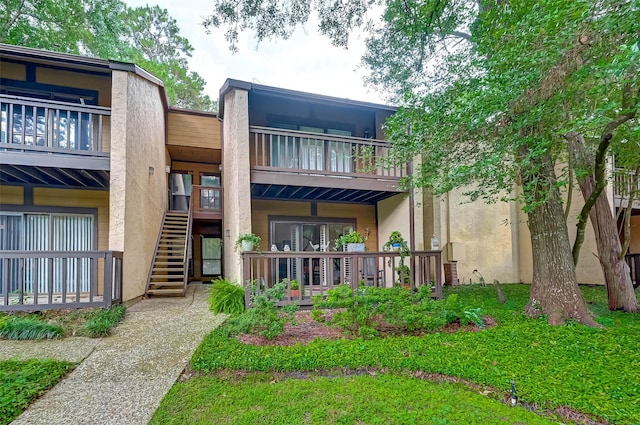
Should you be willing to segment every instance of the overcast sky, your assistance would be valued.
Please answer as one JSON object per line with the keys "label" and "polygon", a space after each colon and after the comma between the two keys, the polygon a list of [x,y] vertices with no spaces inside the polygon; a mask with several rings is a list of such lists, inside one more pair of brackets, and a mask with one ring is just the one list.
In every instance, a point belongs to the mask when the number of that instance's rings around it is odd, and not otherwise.
{"label": "overcast sky", "polygon": [[200,74],[207,82],[206,91],[212,98],[217,99],[219,90],[227,78],[242,80],[271,86],[376,103],[385,103],[381,96],[364,86],[363,78],[366,74],[364,69],[359,68],[360,58],[364,50],[364,37],[351,37],[349,49],[333,47],[328,39],[317,34],[316,26],[308,25],[305,31],[299,29],[290,40],[263,41],[256,49],[256,43],[251,34],[241,34],[238,53],[234,54],[230,52],[222,29],[207,35],[201,23],[204,16],[208,15],[212,9],[212,0],[124,0],[131,6],[157,5],[168,10],[170,15],[176,19],[182,35],[188,39],[194,48],[193,56],[190,63],[190,69]]}

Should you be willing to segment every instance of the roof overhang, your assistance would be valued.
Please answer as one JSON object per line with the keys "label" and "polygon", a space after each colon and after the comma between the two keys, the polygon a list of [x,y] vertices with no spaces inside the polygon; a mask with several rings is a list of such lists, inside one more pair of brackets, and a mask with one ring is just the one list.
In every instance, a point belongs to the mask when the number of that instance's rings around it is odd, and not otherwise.
{"label": "roof overhang", "polygon": [[220,90],[219,107],[219,116],[224,117],[224,96],[233,89],[239,89],[254,93],[276,97],[315,103],[322,103],[337,106],[344,106],[362,109],[376,110],[392,112],[397,112],[397,107],[386,105],[354,100],[299,91],[269,86],[231,79],[227,79]]}

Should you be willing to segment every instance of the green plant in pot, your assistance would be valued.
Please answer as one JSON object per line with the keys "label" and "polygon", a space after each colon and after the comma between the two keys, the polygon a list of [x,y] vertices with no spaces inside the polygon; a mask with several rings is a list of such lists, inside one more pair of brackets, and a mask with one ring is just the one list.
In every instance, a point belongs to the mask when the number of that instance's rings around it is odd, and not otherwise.
{"label": "green plant in pot", "polygon": [[342,235],[336,239],[335,246],[336,251],[342,251],[346,246],[346,250],[352,252],[364,252],[364,243],[366,239],[363,235],[358,232],[354,230],[350,232]]}
{"label": "green plant in pot", "polygon": [[299,280],[293,279],[290,281],[289,288],[289,293],[291,297],[299,297],[300,293],[300,285],[298,281]]}
{"label": "green plant in pot", "polygon": [[260,236],[256,235],[252,233],[245,233],[247,234],[240,235],[236,241],[235,246],[236,251],[240,250],[240,252],[255,251],[260,251],[260,246],[261,240]]}
{"label": "green plant in pot", "polygon": [[389,237],[388,241],[383,245],[383,251],[397,251],[406,253],[410,253],[410,251],[407,242],[399,231],[393,231]]}

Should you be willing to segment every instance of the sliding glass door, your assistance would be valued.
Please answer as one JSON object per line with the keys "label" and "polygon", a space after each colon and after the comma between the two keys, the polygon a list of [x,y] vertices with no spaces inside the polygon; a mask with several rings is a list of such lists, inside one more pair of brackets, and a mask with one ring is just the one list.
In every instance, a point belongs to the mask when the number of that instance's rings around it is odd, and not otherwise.
{"label": "sliding glass door", "polygon": [[[294,219],[290,218],[284,219],[272,219],[270,225],[270,246],[274,246],[280,251],[330,252],[335,250],[335,242],[338,237],[353,230],[356,222],[347,219],[341,220],[306,218]],[[328,276],[329,266],[324,262],[316,259],[314,264],[309,264],[309,259],[299,259],[290,260],[288,268],[286,260],[280,260],[274,274],[274,279],[281,279],[288,276],[301,282],[305,285],[310,284],[327,284],[339,280],[339,274],[334,277]],[[333,269],[338,274],[340,265],[336,264]]]}

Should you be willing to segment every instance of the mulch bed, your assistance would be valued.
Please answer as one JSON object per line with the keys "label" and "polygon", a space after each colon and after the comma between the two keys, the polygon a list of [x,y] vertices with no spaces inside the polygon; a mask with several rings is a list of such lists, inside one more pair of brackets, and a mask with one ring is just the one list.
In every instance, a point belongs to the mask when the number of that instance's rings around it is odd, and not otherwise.
{"label": "mulch bed", "polygon": [[[259,335],[246,334],[242,334],[237,337],[240,342],[249,345],[263,346],[267,345],[278,346],[285,346],[298,344],[305,345],[317,338],[328,340],[347,338],[353,338],[353,336],[339,328],[329,326],[325,323],[313,320],[311,316],[311,311],[307,310],[300,310],[295,313],[296,321],[297,325],[286,324],[284,328],[284,333],[271,340]],[[468,332],[476,332],[482,330],[474,325],[468,325],[464,326],[459,323],[451,323],[438,331],[443,332],[450,333],[463,331]],[[401,332],[395,327],[380,323],[379,325],[380,337],[395,335],[407,335],[407,332]],[[489,316],[484,317],[485,328],[490,328],[496,325],[495,320]],[[329,320],[335,310],[326,310],[324,314],[324,319]],[[413,335],[421,335],[425,332],[419,332],[409,334]]]}

